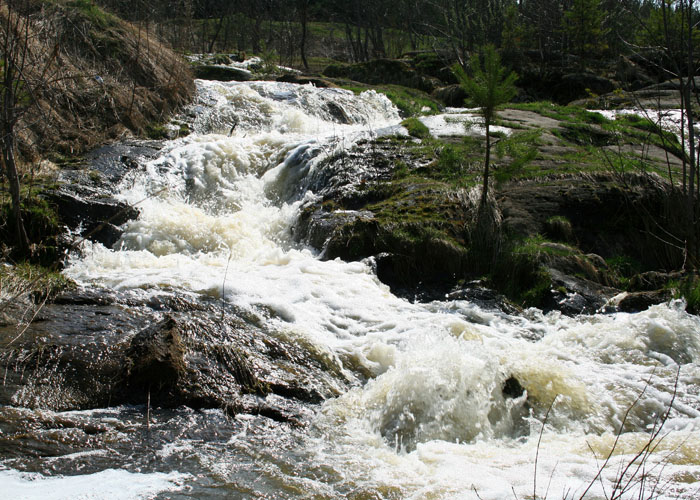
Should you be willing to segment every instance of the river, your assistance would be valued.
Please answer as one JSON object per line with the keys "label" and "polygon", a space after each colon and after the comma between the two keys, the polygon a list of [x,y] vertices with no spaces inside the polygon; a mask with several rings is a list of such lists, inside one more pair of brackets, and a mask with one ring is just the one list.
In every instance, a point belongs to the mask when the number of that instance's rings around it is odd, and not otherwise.
{"label": "river", "polygon": [[622,498],[697,498],[700,494],[700,319],[684,312],[681,302],[655,306],[644,312],[568,317],[532,309],[517,317],[458,300],[414,303],[395,296],[373,274],[371,262],[328,261],[292,239],[291,230],[302,208],[318,195],[312,191],[323,158],[343,151],[359,140],[400,132],[398,111],[383,95],[271,82],[225,83],[198,81],[198,99],[189,111],[192,135],[167,142],[157,158],[144,163],[121,183],[118,196],[142,210],[113,249],[90,243],[71,259],[65,273],[83,286],[106,287],[147,295],[176,293],[225,301],[262,317],[282,336],[329,359],[349,382],[341,395],[305,409],[304,425],[294,426],[251,415],[227,416],[221,410],[153,409],[149,428],[143,425],[144,407],[117,407],[67,412],[5,407],[2,412],[34,424],[36,448],[0,460],[0,496],[6,498],[236,498],[468,499],[543,498],[606,498],[623,488]]}

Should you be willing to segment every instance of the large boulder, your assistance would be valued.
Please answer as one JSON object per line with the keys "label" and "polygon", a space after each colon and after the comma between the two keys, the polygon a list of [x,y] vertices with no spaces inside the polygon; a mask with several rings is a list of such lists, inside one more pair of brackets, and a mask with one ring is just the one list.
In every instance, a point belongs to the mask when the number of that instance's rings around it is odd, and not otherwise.
{"label": "large boulder", "polygon": [[194,68],[194,74],[196,78],[207,80],[224,81],[224,82],[235,81],[248,81],[252,79],[252,74],[250,71],[240,68],[231,67],[229,66],[203,64],[205,65],[196,65]]}
{"label": "large boulder", "polygon": [[0,404],[59,410],[85,409],[124,404],[147,404],[163,407],[223,408],[230,412],[262,414],[278,420],[296,422],[304,403],[316,403],[340,393],[348,381],[334,362],[266,329],[260,319],[226,304],[168,296],[148,298],[128,293],[122,294],[99,290],[83,290],[64,294],[40,309],[29,300],[15,306],[8,314],[36,314],[35,321],[19,334],[13,316],[0,323],[0,367],[6,377],[0,391]]}
{"label": "large boulder", "polygon": [[449,86],[436,88],[431,95],[442,102],[447,106],[452,107],[464,107],[468,95],[464,89],[459,85],[455,84]]}
{"label": "large boulder", "polygon": [[372,85],[385,84],[394,84],[418,89],[428,93],[443,84],[436,78],[424,75],[413,69],[409,63],[401,60],[385,59],[379,59],[366,62],[346,65],[342,64],[331,64],[322,71],[325,76],[333,78],[344,78]]}

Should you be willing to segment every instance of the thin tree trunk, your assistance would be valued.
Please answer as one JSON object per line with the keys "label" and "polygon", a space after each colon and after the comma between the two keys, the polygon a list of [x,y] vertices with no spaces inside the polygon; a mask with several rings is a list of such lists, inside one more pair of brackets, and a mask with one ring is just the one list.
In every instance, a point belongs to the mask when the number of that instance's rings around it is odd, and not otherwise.
{"label": "thin tree trunk", "polygon": [[696,264],[695,260],[696,232],[694,221],[695,217],[695,179],[697,166],[695,152],[696,147],[695,143],[694,122],[691,104],[691,89],[694,83],[693,38],[693,26],[692,22],[693,0],[688,0],[688,37],[687,41],[688,47],[688,72],[685,90],[686,117],[687,121],[688,131],[689,158],[690,160],[688,178],[687,210],[688,226],[688,240],[687,245],[691,264],[694,268]]}
{"label": "thin tree trunk", "polygon": [[302,62],[305,69],[308,70],[309,66],[306,56],[306,51],[307,29],[307,16],[305,8],[301,15],[301,32],[300,49]]}
{"label": "thin tree trunk", "polygon": [[490,155],[490,119],[485,119],[486,137],[486,148],[484,166],[483,178],[482,191],[480,203],[480,209],[485,206],[488,194],[489,184]]}
{"label": "thin tree trunk", "polygon": [[2,157],[3,163],[3,169],[8,180],[10,190],[12,205],[13,216],[15,224],[15,229],[18,247],[22,255],[28,255],[30,247],[21,212],[21,201],[19,177],[17,173],[16,164],[14,154],[14,130],[4,130],[3,151]]}

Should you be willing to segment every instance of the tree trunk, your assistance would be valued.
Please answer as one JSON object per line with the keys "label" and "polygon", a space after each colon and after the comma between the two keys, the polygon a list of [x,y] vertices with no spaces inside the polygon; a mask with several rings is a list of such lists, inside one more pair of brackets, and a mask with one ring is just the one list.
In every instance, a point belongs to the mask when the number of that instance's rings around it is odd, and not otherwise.
{"label": "tree trunk", "polygon": [[309,69],[309,65],[306,56],[307,27],[307,9],[306,5],[303,5],[299,8],[301,9],[300,14],[301,34],[300,47],[301,57],[304,68],[308,71]]}
{"label": "tree trunk", "polygon": [[487,118],[485,121],[486,135],[486,148],[484,165],[483,178],[482,190],[480,204],[480,210],[485,206],[488,194],[489,184],[490,152],[490,119]]}
{"label": "tree trunk", "polygon": [[19,177],[17,173],[16,164],[14,154],[14,130],[4,130],[3,151],[2,157],[3,163],[3,169],[9,185],[12,204],[12,209],[18,248],[22,256],[28,256],[30,247],[21,212],[21,201]]}

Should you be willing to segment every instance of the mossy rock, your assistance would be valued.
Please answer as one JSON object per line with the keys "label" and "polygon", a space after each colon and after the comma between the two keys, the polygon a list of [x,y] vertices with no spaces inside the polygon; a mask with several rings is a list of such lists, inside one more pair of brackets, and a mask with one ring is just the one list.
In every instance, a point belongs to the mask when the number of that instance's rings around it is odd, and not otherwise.
{"label": "mossy rock", "polygon": [[441,82],[435,78],[423,75],[415,71],[406,61],[387,59],[378,59],[372,61],[348,65],[334,64],[327,66],[323,71],[324,76],[335,78],[344,78],[372,85],[387,84],[394,84],[418,89],[428,93],[441,86]]}

